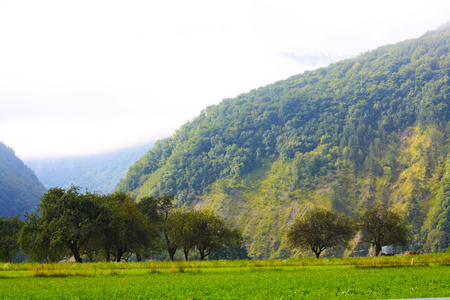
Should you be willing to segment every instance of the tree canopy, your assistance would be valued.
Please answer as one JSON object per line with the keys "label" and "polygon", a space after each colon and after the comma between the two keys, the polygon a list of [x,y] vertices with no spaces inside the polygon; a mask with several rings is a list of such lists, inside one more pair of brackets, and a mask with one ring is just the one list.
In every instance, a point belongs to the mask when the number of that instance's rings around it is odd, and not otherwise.
{"label": "tree canopy", "polygon": [[182,238],[183,243],[188,243],[188,248],[190,245],[192,249],[195,246],[200,255],[200,259],[203,260],[209,255],[226,246],[233,246],[239,243],[242,239],[242,233],[237,229],[232,229],[231,225],[224,219],[218,216],[213,211],[193,211],[187,214],[189,226],[183,232]]}
{"label": "tree canopy", "polygon": [[[233,229],[228,222],[211,211],[174,209],[169,202],[174,197],[170,197],[150,198],[143,198],[144,203],[139,204],[141,208],[147,211],[149,216],[153,216],[154,220],[159,220],[159,226],[163,242],[164,242],[170,259],[174,260],[175,253],[180,248],[183,250],[185,259],[187,262],[191,250],[197,250],[202,261],[209,255],[225,247],[239,244],[242,240],[242,234],[237,228]],[[152,209],[147,209],[150,207],[156,208],[156,212]]]}
{"label": "tree canopy", "polygon": [[398,245],[405,245],[408,241],[409,230],[403,220],[400,214],[386,209],[379,205],[374,205],[362,213],[359,219],[359,226],[362,230],[363,234],[363,239],[371,244],[375,249],[375,255],[378,256],[382,249],[382,246],[395,244]]}
{"label": "tree canopy", "polygon": [[317,259],[323,251],[334,246],[347,243],[349,239],[353,237],[354,231],[354,226],[349,219],[339,214],[323,209],[315,209],[306,212],[304,216],[297,218],[289,228],[287,232],[287,243],[292,248],[300,247],[313,251]]}
{"label": "tree canopy", "polygon": [[123,193],[116,193],[105,195],[100,195],[86,191],[84,194],[80,192],[81,187],[73,186],[69,189],[53,188],[44,194],[36,212],[25,216],[25,222],[20,231],[19,243],[35,260],[58,261],[69,254],[73,256],[76,262],[82,263],[82,254],[86,254],[91,257],[100,254],[104,255],[106,261],[110,261],[112,255],[116,261],[120,261],[125,253],[131,253],[150,245],[152,240],[158,238],[154,228],[138,208],[135,202],[127,195]]}
{"label": "tree canopy", "polygon": [[10,263],[14,261],[14,257],[16,256],[19,251],[18,237],[20,228],[22,225],[22,221],[16,216],[7,218],[3,217],[0,217],[0,260],[5,261]]}

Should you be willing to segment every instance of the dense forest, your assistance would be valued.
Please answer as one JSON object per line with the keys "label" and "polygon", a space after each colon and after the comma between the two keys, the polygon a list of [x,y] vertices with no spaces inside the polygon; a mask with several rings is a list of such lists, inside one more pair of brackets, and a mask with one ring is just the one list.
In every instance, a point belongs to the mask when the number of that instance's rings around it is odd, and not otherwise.
{"label": "dense forest", "polygon": [[0,217],[8,217],[16,215],[23,215],[26,211],[31,212],[35,210],[39,202],[41,197],[46,191],[46,189],[38,179],[31,169],[24,165],[24,163],[15,155],[14,151],[3,143],[0,141]]}
{"label": "dense forest", "polygon": [[120,180],[126,176],[128,168],[144,155],[153,144],[143,145],[119,150],[114,152],[92,155],[75,157],[46,158],[25,160],[25,162],[35,173],[43,184],[48,188],[57,187],[70,188],[72,184],[78,186],[82,186],[92,191],[96,191],[100,193],[108,193],[113,192]]}
{"label": "dense forest", "polygon": [[[160,141],[128,171],[126,178],[118,185],[117,191],[127,192],[138,201],[144,197],[174,194],[177,205],[212,209],[231,220],[244,231],[250,256],[260,258],[291,256],[283,236],[286,228],[295,217],[314,207],[331,208],[352,217],[377,201],[402,213],[412,232],[408,248],[412,250],[439,251],[447,249],[450,241],[450,159],[448,150],[450,133],[449,85],[450,81],[450,25],[446,24],[435,31],[428,32],[419,38],[385,46],[317,70],[303,73],[208,107],[196,118],[182,126],[173,136]],[[354,251],[363,247],[357,236],[352,243]],[[330,251],[324,255],[336,255]]]}

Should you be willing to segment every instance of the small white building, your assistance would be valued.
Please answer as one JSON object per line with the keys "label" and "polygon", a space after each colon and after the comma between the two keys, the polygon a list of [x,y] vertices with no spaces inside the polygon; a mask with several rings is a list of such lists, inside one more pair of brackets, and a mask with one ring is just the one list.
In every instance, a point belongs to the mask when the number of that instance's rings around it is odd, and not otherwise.
{"label": "small white building", "polygon": [[382,246],[382,254],[385,255],[392,255],[393,253],[393,249],[392,245],[388,245],[386,246]]}

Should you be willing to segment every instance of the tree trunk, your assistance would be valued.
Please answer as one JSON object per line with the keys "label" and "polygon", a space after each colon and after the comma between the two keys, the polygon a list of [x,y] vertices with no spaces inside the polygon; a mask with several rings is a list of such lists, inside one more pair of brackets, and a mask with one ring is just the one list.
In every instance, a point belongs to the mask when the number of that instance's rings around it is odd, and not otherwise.
{"label": "tree trunk", "polygon": [[136,259],[139,263],[140,262],[142,261],[142,257],[140,253],[138,252],[136,252]]}
{"label": "tree trunk", "polygon": [[184,250],[185,257],[185,261],[188,261],[189,251],[189,249],[184,249],[183,252]]}
{"label": "tree trunk", "polygon": [[124,249],[121,248],[117,250],[116,257],[116,262],[120,262],[124,253],[125,253]]}
{"label": "tree trunk", "polygon": [[4,253],[3,253],[6,258],[7,258],[7,261],[8,263],[12,263],[12,257],[10,255],[10,247],[7,247],[7,248]]}
{"label": "tree trunk", "polygon": [[74,257],[74,258],[77,263],[82,263],[82,259],[80,255],[80,250],[77,246],[77,243],[73,242],[69,242],[68,246]]}
{"label": "tree trunk", "polygon": [[321,249],[321,247],[316,245],[311,245],[311,249],[314,253],[317,259],[318,257],[319,259],[321,252],[325,249]]}
{"label": "tree trunk", "polygon": [[74,253],[74,257],[76,262],[78,263],[82,263],[83,262],[81,256],[80,257],[79,252],[75,252],[77,253]]}
{"label": "tree trunk", "polygon": [[203,261],[204,261],[205,257],[206,257],[204,249],[203,251],[201,250],[199,250],[200,256],[200,260]]}
{"label": "tree trunk", "polygon": [[110,262],[111,255],[109,250],[106,250],[105,255],[105,260],[106,262]]}
{"label": "tree trunk", "polygon": [[121,243],[121,245],[122,246],[118,247],[116,258],[116,262],[120,262],[122,258],[122,257],[127,251],[128,250],[127,243]]}
{"label": "tree trunk", "polygon": [[378,256],[382,249],[382,248],[381,244],[378,244],[378,242],[375,246],[375,252],[376,256]]}
{"label": "tree trunk", "polygon": [[93,262],[94,260],[94,254],[92,253],[88,253],[90,254],[87,254],[89,261],[89,262]]}
{"label": "tree trunk", "polygon": [[171,261],[174,261],[174,256],[176,252],[177,249],[175,248],[168,248],[168,250],[169,256]]}
{"label": "tree trunk", "polygon": [[171,242],[170,239],[166,233],[164,233],[164,235],[167,247],[167,250],[169,254],[170,260],[172,261],[174,260],[174,256],[178,247],[173,247]]}

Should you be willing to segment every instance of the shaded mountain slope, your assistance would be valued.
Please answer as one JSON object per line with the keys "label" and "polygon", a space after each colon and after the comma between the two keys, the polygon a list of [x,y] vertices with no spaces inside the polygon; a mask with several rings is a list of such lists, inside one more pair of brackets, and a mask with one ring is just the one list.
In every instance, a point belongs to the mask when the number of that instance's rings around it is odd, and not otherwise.
{"label": "shaded mountain slope", "polygon": [[35,210],[37,205],[40,201],[42,194],[46,192],[46,189],[38,179],[31,169],[26,166],[15,154],[13,150],[5,145],[4,143],[0,142],[0,216],[6,217],[18,215],[23,215],[26,211],[31,212]]}
{"label": "shaded mountain slope", "polygon": [[[449,119],[450,33],[449,25],[418,38],[379,48],[363,54],[356,58],[342,61],[328,67],[305,73],[249,92],[207,108],[196,118],[182,126],[172,137],[157,142],[155,147],[130,168],[126,177],[116,189],[127,192],[137,199],[150,195],[175,194],[177,204],[211,208],[226,216],[245,231],[250,254],[260,258],[289,256],[291,252],[286,249],[283,240],[284,230],[295,216],[314,206],[333,208],[351,216],[376,201],[402,211],[413,230],[410,248],[430,250],[445,250],[450,241],[450,211],[446,208],[450,162],[448,158]],[[354,247],[364,247],[356,238]],[[327,255],[339,255],[329,251]]]}

